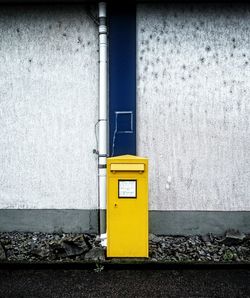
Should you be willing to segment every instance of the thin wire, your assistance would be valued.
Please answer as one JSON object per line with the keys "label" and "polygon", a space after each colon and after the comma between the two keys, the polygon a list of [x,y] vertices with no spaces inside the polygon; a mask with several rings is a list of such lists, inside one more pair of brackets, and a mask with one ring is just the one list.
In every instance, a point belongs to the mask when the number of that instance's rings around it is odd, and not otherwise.
{"label": "thin wire", "polygon": [[95,124],[95,130],[94,128],[95,132],[96,146],[96,150],[98,150],[98,143],[99,139],[98,141],[97,130],[97,125],[99,125],[100,120],[98,120]]}
{"label": "thin wire", "polygon": [[113,135],[112,149],[112,156],[111,154],[112,158],[114,155],[115,141],[116,140],[117,128],[116,128]]}
{"label": "thin wire", "polygon": [[95,17],[91,11],[91,7],[88,7],[87,12],[87,16],[92,20],[93,20],[96,25],[99,26],[99,22],[97,17]]}
{"label": "thin wire", "polygon": [[86,15],[88,15],[89,18],[90,16],[90,20],[91,18],[98,27],[99,25],[99,21],[97,21],[97,19],[89,12],[90,13]]}

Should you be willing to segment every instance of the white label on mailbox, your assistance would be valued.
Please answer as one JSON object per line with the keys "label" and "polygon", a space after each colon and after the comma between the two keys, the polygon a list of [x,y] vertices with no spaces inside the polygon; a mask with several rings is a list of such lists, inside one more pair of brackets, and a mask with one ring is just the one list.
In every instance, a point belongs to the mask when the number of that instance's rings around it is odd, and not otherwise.
{"label": "white label on mailbox", "polygon": [[136,180],[119,180],[119,198],[136,198]]}

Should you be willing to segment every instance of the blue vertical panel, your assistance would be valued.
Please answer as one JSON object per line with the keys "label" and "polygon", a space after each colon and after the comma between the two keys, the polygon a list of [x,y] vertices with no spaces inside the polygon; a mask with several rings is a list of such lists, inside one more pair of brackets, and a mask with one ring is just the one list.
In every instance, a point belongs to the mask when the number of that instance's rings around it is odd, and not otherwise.
{"label": "blue vertical panel", "polygon": [[109,21],[109,105],[109,141],[110,147],[109,156],[115,156],[125,154],[136,154],[136,4],[127,4],[116,6],[110,6],[108,15]]}

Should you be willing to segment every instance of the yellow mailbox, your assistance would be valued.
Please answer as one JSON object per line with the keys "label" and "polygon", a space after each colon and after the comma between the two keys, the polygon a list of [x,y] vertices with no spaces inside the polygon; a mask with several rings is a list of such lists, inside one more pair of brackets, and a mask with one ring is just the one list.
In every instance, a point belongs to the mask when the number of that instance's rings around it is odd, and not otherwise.
{"label": "yellow mailbox", "polygon": [[107,244],[107,257],[148,257],[148,160],[145,158],[129,155],[124,155],[107,159]]}

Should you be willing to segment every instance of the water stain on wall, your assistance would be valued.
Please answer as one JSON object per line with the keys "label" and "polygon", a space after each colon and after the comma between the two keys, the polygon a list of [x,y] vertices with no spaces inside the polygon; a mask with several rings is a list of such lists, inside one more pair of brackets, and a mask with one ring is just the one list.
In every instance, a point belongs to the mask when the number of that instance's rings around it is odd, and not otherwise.
{"label": "water stain on wall", "polygon": [[96,159],[92,153],[92,149],[96,147],[95,141],[94,126],[97,118],[98,86],[98,28],[88,16],[84,6],[54,6],[49,9],[45,6],[14,6],[1,7],[0,16],[0,62],[1,66],[0,103],[0,208],[49,208],[94,209],[98,207],[97,192]]}
{"label": "water stain on wall", "polygon": [[[219,5],[209,6],[197,5],[173,4],[140,4],[138,8],[137,23],[137,48],[140,55],[137,66],[138,76],[137,84],[138,116],[138,154],[150,157],[150,208],[165,210],[250,210],[249,196],[250,192],[250,174],[249,170],[250,164],[249,114],[250,108],[250,71],[248,54],[250,46],[250,33],[248,26],[250,15],[250,6],[227,7]],[[166,190],[167,176],[174,177],[171,186]]]}

